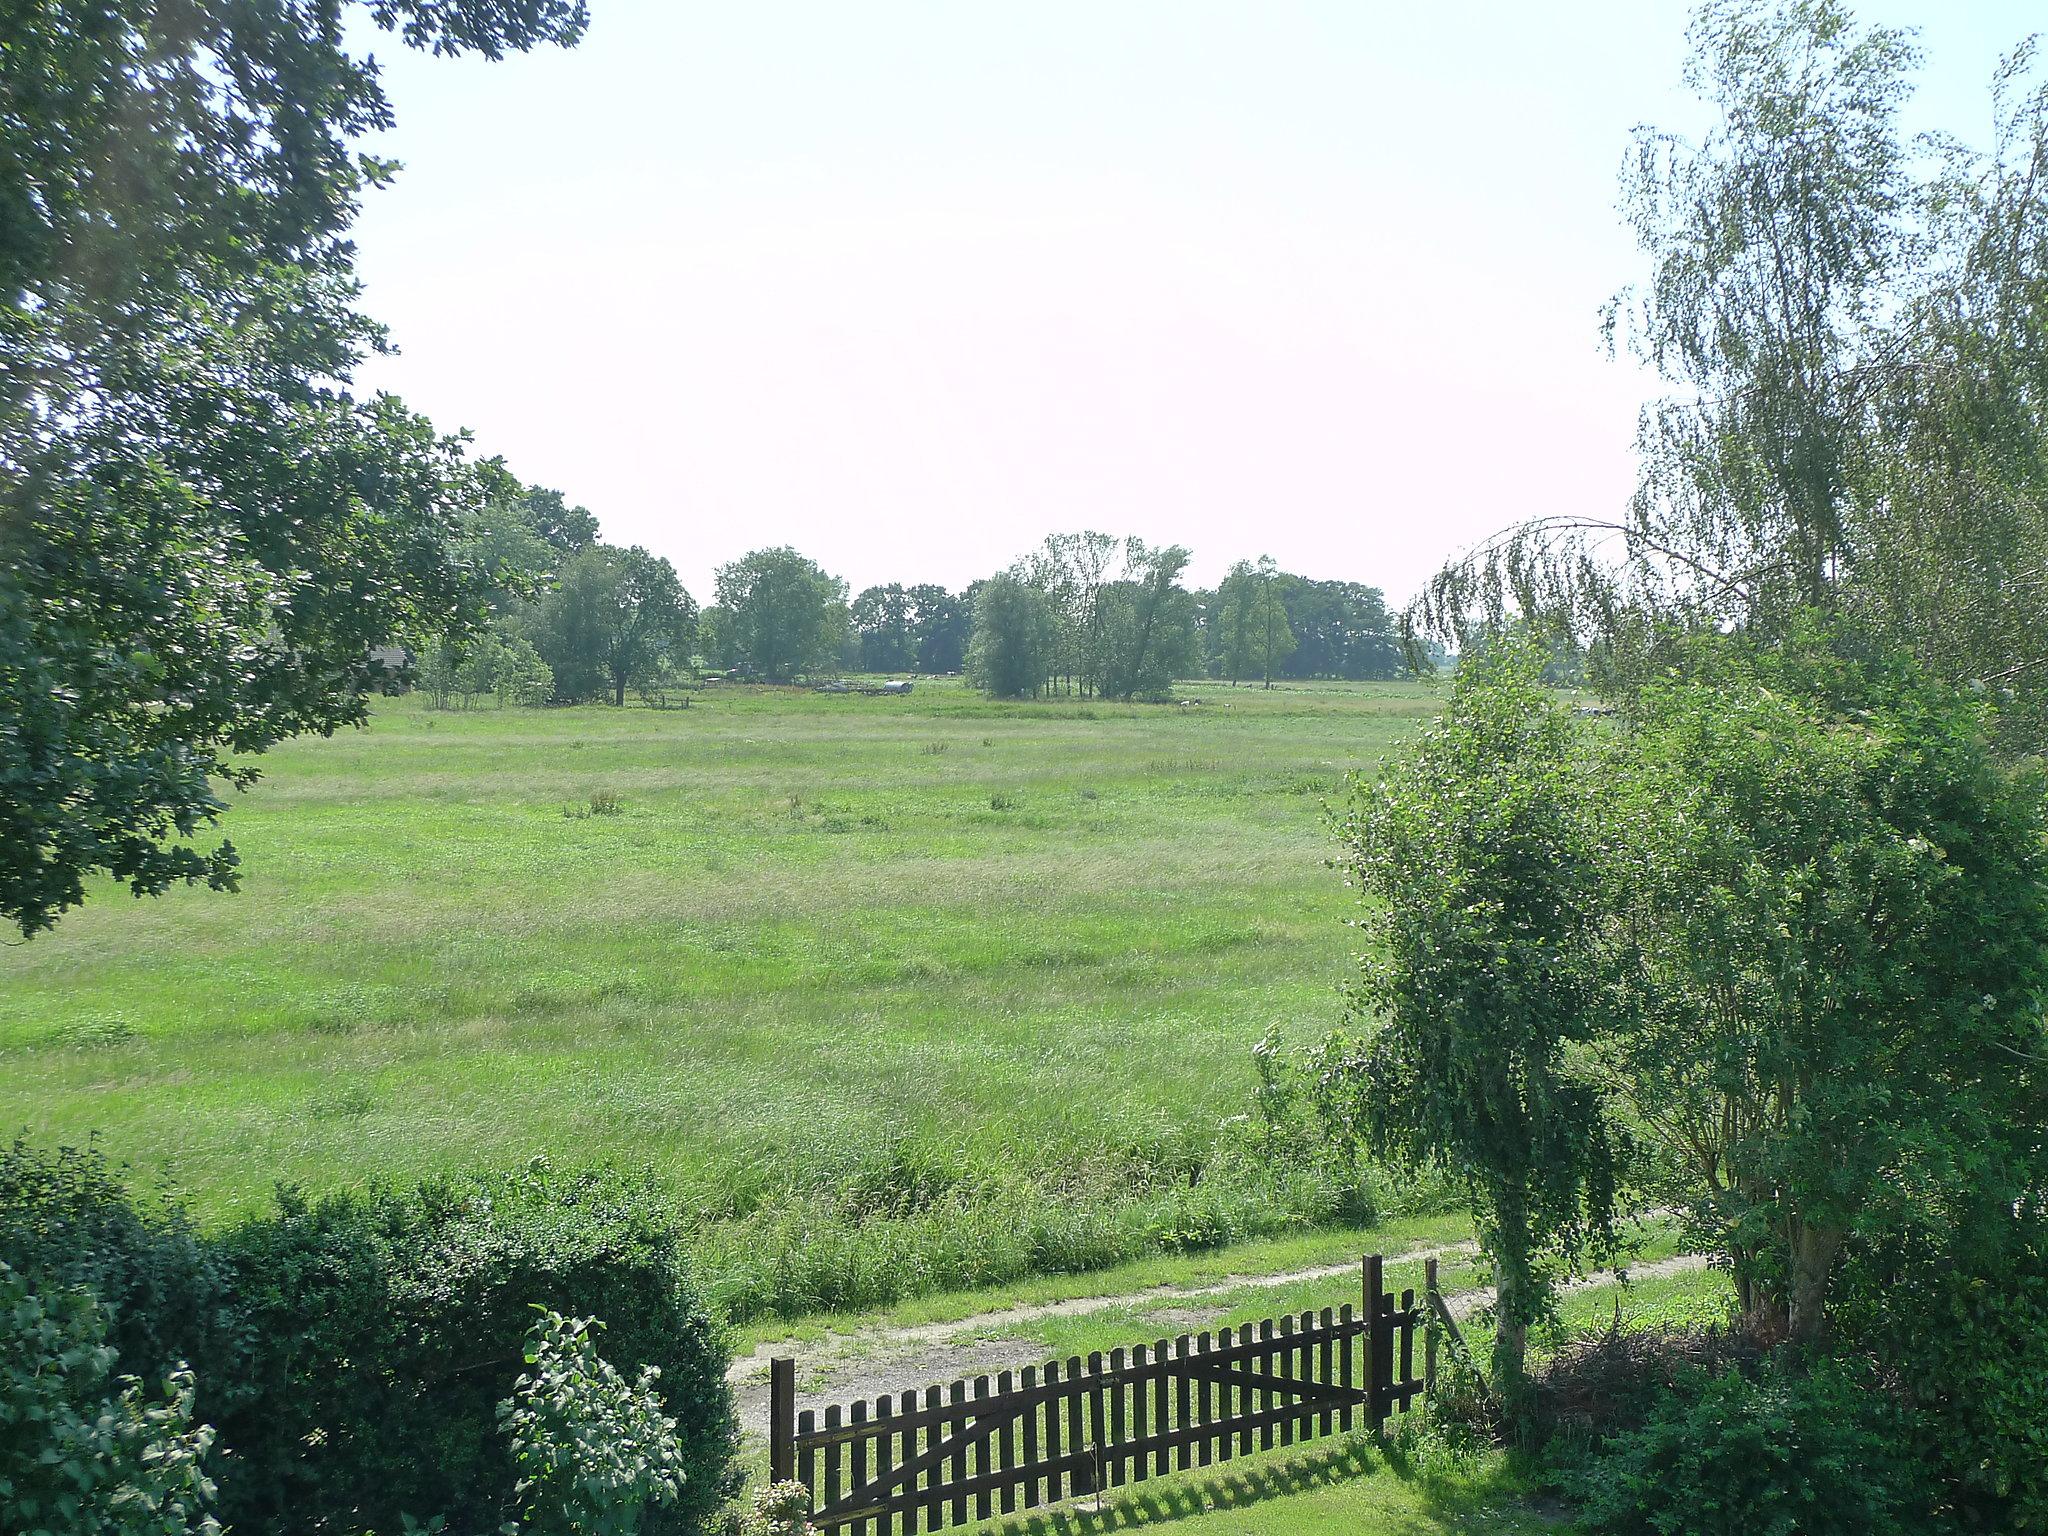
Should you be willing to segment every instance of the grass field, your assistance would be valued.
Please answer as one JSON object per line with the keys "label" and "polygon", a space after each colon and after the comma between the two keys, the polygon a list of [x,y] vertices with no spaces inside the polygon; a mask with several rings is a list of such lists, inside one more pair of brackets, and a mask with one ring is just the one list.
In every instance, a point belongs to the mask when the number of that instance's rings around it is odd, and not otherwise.
{"label": "grass field", "polygon": [[108,1151],[187,1194],[207,1221],[229,1220],[283,1179],[312,1187],[516,1166],[533,1157],[647,1170],[702,1220],[707,1270],[737,1316],[851,1306],[1278,1232],[1341,1214],[1346,1197],[1310,1170],[1275,1169],[1241,1150],[1225,1122],[1246,1108],[1251,1044],[1274,1022],[1301,1036],[1335,1021],[1350,947],[1348,894],[1330,869],[1323,803],[1438,705],[1428,684],[1189,690],[1199,707],[990,703],[943,682],[901,699],[735,691],[681,709],[431,712],[413,698],[381,706],[369,730],[280,748],[225,824],[247,864],[239,895],[182,892],[139,904],[110,886],[50,935],[0,953],[0,1118],[42,1141],[100,1137]]}
{"label": "grass field", "polygon": [[1553,1512],[1533,1506],[1499,1455],[1476,1457],[1468,1464],[1418,1463],[1398,1450],[1386,1450],[1358,1435],[1310,1449],[1254,1456],[1221,1471],[1183,1474],[1105,1496],[1099,1510],[1084,1502],[1056,1512],[996,1520],[976,1529],[973,1536],[1103,1536],[1116,1531],[1170,1523],[1176,1536],[1525,1536],[1568,1536],[1569,1528]]}

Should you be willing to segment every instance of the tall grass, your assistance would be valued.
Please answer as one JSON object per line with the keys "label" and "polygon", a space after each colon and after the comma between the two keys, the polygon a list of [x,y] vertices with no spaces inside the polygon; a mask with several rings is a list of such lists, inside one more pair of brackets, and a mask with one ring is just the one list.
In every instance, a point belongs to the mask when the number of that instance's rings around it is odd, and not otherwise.
{"label": "tall grass", "polygon": [[53,934],[0,953],[0,1118],[44,1141],[99,1135],[111,1152],[184,1189],[211,1220],[253,1206],[279,1178],[312,1186],[512,1166],[534,1155],[651,1170],[696,1217],[707,1275],[737,1313],[887,1301],[908,1286],[972,1284],[1343,1219],[1346,1199],[1313,1173],[1233,1160],[1224,1123],[1246,1105],[1252,1044],[1272,1022],[1308,1031],[1334,1019],[1349,962],[1348,897],[1328,870],[1319,789],[1375,759],[1435,706],[1427,687],[1280,688],[1227,710],[984,702],[956,687],[923,683],[909,699],[732,691],[687,712],[629,708],[432,715],[409,699],[382,706],[368,731],[279,749],[226,824],[246,860],[240,895],[181,892],[140,904],[108,884]]}

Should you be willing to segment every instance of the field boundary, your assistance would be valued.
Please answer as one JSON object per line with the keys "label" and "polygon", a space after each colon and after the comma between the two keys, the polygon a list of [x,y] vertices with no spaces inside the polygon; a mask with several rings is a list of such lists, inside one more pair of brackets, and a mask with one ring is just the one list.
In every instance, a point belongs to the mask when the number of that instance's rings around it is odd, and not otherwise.
{"label": "field boundary", "polygon": [[[797,1411],[795,1359],[770,1361],[770,1480],[800,1482],[810,1493],[810,1525],[860,1536],[907,1536],[1003,1514],[1358,1427],[1376,1431],[1432,1383],[1436,1339],[1411,1288],[1397,1296],[1383,1289],[1383,1257],[1375,1253],[1361,1265],[1361,1308],[1345,1306],[1131,1346],[999,1373],[906,1392]],[[1425,1377],[1414,1376],[1414,1339],[1425,1332]]]}

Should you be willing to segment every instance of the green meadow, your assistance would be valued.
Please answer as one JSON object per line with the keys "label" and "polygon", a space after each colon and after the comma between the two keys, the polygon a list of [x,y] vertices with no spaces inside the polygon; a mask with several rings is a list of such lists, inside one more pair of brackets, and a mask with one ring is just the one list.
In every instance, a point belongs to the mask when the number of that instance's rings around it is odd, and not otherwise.
{"label": "green meadow", "polygon": [[40,1141],[89,1139],[218,1223],[263,1204],[280,1181],[313,1189],[516,1168],[534,1158],[643,1173],[701,1222],[706,1270],[735,1315],[783,1314],[1086,1268],[1372,1214],[1315,1170],[1274,1168],[1242,1146],[1254,1041],[1273,1023],[1300,1037],[1336,1021],[1351,947],[1350,896],[1328,866],[1327,803],[1437,707],[1429,683],[1185,690],[1199,704],[993,703],[942,680],[903,698],[711,689],[686,708],[431,711],[416,697],[381,704],[368,729],[278,749],[224,822],[246,866],[239,894],[185,891],[138,902],[110,884],[50,934],[0,952],[0,1118]]}

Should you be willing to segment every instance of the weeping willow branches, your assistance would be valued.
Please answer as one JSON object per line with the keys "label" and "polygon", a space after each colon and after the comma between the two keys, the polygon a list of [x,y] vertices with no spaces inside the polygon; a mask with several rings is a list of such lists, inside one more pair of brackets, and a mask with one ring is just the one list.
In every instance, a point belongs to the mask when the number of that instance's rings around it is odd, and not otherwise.
{"label": "weeping willow branches", "polygon": [[2033,81],[2033,47],[2019,47],[1994,78],[1995,140],[1984,152],[1939,135],[1907,140],[1897,122],[1920,58],[1907,33],[1857,25],[1837,0],[1736,1],[1696,12],[1687,80],[1713,110],[1713,127],[1697,141],[1639,129],[1622,174],[1622,206],[1647,264],[1645,278],[1613,301],[1606,330],[1662,375],[1669,392],[1641,413],[1638,490],[1617,513],[1544,517],[1506,529],[1443,568],[1407,611],[1410,637],[1460,645],[1517,621],[1588,644],[1616,685],[1640,671],[1660,634],[1705,627],[1775,635],[1812,607],[1851,617],[1913,651],[1938,674],[1997,692],[2009,731],[2032,744],[2048,737],[2048,90]]}

